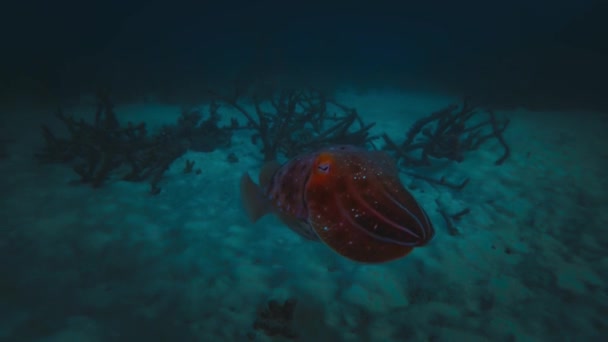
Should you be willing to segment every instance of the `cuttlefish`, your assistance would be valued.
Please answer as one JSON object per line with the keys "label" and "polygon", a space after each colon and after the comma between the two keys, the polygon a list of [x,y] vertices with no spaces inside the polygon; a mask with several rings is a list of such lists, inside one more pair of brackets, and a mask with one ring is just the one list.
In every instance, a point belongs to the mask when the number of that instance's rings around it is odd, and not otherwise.
{"label": "cuttlefish", "polygon": [[400,181],[396,163],[387,153],[380,151],[370,151],[352,146],[340,145],[301,155],[281,165],[276,162],[267,163],[260,171],[259,184],[255,184],[247,172],[241,178],[241,195],[244,207],[250,219],[254,222],[268,213],[274,213],[292,230],[308,240],[321,241],[342,256],[356,261],[368,263],[380,263],[406,256],[415,247],[425,246],[434,236],[434,229],[425,211]]}

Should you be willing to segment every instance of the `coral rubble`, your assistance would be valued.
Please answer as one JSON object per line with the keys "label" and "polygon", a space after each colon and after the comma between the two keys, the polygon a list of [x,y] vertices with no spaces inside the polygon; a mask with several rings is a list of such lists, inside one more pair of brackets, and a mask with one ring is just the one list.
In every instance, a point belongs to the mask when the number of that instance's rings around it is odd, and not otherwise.
{"label": "coral rubble", "polygon": [[281,336],[292,339],[298,336],[292,325],[295,308],[297,303],[296,299],[291,298],[284,301],[282,304],[275,300],[271,300],[259,311],[253,326],[255,330],[262,330],[267,336]]}

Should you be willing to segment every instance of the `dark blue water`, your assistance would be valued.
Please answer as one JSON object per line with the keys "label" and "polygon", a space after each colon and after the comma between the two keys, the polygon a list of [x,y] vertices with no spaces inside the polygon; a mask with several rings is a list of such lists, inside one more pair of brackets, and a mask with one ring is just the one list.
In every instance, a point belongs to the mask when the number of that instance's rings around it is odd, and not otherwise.
{"label": "dark blue water", "polygon": [[606,107],[603,83],[608,71],[604,62],[606,51],[606,30],[603,19],[607,11],[604,1],[563,1],[543,2],[513,1],[503,4],[469,0],[457,2],[380,2],[373,5],[342,2],[305,2],[298,5],[274,1],[170,5],[154,2],[125,4],[118,2],[91,5],[74,2],[35,5],[13,4],[3,13],[3,91],[8,98],[29,89],[50,97],[73,96],[82,89],[104,85],[127,97],[139,95],[133,93],[157,92],[168,97],[180,97],[174,93],[213,84],[233,82],[234,78],[286,78],[293,82],[336,85],[353,84],[361,87],[391,85],[418,89],[443,90],[483,98],[495,105],[526,105],[537,108]]}

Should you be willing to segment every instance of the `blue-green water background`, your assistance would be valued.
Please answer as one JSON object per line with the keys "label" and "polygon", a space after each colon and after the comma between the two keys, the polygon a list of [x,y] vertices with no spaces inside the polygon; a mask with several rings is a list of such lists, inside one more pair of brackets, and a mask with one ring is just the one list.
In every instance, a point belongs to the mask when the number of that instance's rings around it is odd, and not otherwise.
{"label": "blue-green water background", "polygon": [[[252,328],[259,310],[270,299],[298,298],[294,326],[303,341],[603,341],[608,330],[604,317],[608,311],[607,209],[606,138],[608,103],[607,2],[599,0],[561,1],[462,1],[301,1],[125,2],[41,1],[1,4],[0,15],[0,145],[7,153],[0,162],[0,341],[217,341],[278,340]],[[345,104],[356,107],[367,122],[378,121],[376,134],[386,130],[400,139],[410,123],[466,95],[513,120],[505,136],[512,149],[512,157],[499,169],[492,164],[501,151],[493,144],[467,155],[465,164],[443,164],[437,175],[468,175],[473,179],[463,194],[403,178],[436,223],[438,234],[431,245],[397,262],[372,267],[355,264],[336,255],[326,247],[301,240],[271,217],[253,226],[241,211],[237,183],[242,172],[256,173],[262,162],[259,149],[251,144],[248,133],[236,133],[230,148],[207,153],[189,152],[167,171],[160,196],[147,196],[147,185],[111,181],[99,190],[75,184],[76,175],[66,166],[36,164],[31,156],[43,145],[39,125],[52,122],[57,105],[89,121],[93,118],[96,90],[110,91],[121,122],[145,120],[152,127],[175,121],[181,106],[208,105],[210,92],[267,83],[290,87],[311,86],[334,94]],[[437,210],[440,205],[456,212],[466,206],[474,209],[461,222],[462,236],[450,237]],[[184,159],[194,160],[202,168],[200,176],[182,174]],[[229,152],[238,155],[238,164],[225,162]],[[227,112],[225,121],[239,113]]]}

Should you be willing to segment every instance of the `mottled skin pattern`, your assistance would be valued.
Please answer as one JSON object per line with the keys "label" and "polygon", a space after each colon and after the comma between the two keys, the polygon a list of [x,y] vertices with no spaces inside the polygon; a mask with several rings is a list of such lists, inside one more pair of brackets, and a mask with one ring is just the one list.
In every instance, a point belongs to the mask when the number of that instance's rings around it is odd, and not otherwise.
{"label": "mottled skin pattern", "polygon": [[401,184],[394,161],[384,152],[365,150],[349,146],[337,146],[317,152],[300,156],[290,161],[276,170],[264,192],[274,208],[282,215],[287,215],[302,222],[303,229],[311,229],[325,243],[341,255],[356,261],[374,263],[389,261],[406,255],[415,247],[424,245],[434,236],[434,230],[425,212],[409,192]]}
{"label": "mottled skin pattern", "polygon": [[316,153],[299,156],[293,159],[279,168],[274,174],[269,184],[265,191],[273,206],[282,212],[296,218],[307,222],[308,218],[308,210],[305,198],[305,186],[308,181],[312,171],[313,164],[317,154]]}

